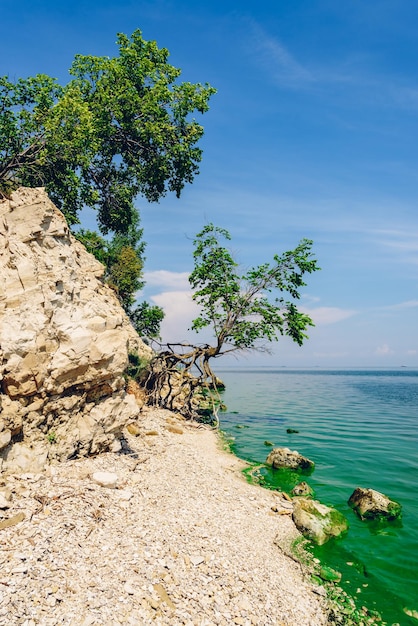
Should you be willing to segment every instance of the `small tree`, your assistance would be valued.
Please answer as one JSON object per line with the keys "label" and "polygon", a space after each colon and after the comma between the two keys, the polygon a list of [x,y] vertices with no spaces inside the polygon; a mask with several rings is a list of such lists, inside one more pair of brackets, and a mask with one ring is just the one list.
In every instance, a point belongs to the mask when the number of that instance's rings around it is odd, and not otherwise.
{"label": "small tree", "polygon": [[190,418],[198,414],[196,390],[217,390],[217,380],[209,361],[228,353],[250,350],[268,350],[267,345],[285,334],[301,346],[307,337],[306,329],[314,324],[309,316],[299,311],[295,303],[300,297],[300,288],[305,285],[304,275],[318,270],[317,262],[311,253],[312,241],[303,239],[296,248],[281,255],[275,255],[272,263],[266,263],[241,273],[229,250],[221,242],[231,240],[229,232],[210,223],[194,238],[194,269],[189,278],[194,300],[201,308],[201,314],[192,322],[192,329],[198,331],[205,328],[211,328],[214,339],[213,344],[194,345],[186,343],[175,344],[169,343],[152,361],[148,386],[152,401],[168,408],[175,408],[181,396],[181,411]]}

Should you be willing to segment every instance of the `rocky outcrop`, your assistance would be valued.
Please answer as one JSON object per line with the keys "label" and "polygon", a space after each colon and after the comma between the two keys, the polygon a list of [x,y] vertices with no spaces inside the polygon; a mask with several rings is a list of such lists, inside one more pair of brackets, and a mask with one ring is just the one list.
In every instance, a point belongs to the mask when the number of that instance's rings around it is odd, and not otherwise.
{"label": "rocky outcrop", "polygon": [[314,462],[307,458],[302,456],[299,452],[290,450],[289,448],[276,448],[271,451],[266,460],[266,464],[271,466],[276,469],[285,468],[295,470],[301,469],[311,471],[314,469]]}
{"label": "rocky outcrop", "polygon": [[385,495],[373,489],[356,488],[348,500],[348,504],[351,506],[361,519],[379,519],[384,518],[390,520],[398,519],[401,515],[401,505],[397,502],[392,500]]}
{"label": "rocky outcrop", "polygon": [[104,268],[70,233],[64,217],[48,198],[43,189],[21,189],[13,193],[11,199],[0,202],[0,452],[4,470],[36,471],[50,458],[63,459],[118,448],[121,431],[126,422],[136,415],[138,407],[133,396],[126,393],[123,373],[127,365],[129,350],[145,355],[151,353],[136,334],[113,291],[103,283]]}
{"label": "rocky outcrop", "polygon": [[293,500],[294,507],[293,510],[293,520],[296,526],[301,533],[319,545],[323,545],[332,537],[336,537],[342,534],[348,530],[348,525],[344,516],[334,508],[326,506],[318,501],[305,498],[297,498]]}

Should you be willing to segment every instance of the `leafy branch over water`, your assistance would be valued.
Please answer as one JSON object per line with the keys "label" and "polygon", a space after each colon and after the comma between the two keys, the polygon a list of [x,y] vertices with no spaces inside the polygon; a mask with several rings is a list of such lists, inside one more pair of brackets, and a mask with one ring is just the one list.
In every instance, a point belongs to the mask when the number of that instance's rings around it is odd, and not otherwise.
{"label": "leafy branch over water", "polygon": [[268,351],[268,343],[278,340],[280,336],[287,336],[301,346],[307,337],[306,328],[314,325],[312,319],[298,309],[295,303],[300,297],[300,288],[305,286],[304,275],[319,270],[317,262],[311,253],[312,241],[303,239],[295,249],[273,257],[273,262],[260,265],[241,273],[232,253],[223,243],[232,240],[229,231],[209,223],[194,239],[194,269],[189,278],[193,293],[193,299],[200,307],[202,313],[192,322],[192,329],[198,332],[204,329],[210,329],[214,342],[195,345],[188,343],[169,343],[163,346],[159,344],[159,351],[151,362],[147,384],[152,403],[179,411],[188,417],[198,417],[202,391],[206,390],[205,399],[211,401],[213,413],[217,422],[217,413],[219,381],[211,367],[211,361],[229,353],[255,350]]}

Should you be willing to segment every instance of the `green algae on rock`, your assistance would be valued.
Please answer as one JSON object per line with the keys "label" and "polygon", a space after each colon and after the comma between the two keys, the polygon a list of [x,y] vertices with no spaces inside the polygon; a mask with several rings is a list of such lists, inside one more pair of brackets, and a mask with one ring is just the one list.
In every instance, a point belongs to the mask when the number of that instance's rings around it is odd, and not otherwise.
{"label": "green algae on rock", "polygon": [[313,471],[315,465],[313,461],[303,456],[298,451],[292,451],[288,448],[284,447],[282,448],[276,448],[271,451],[266,460],[266,465],[270,465],[275,469],[285,468],[297,470],[304,470]]}
{"label": "green algae on rock", "polygon": [[348,525],[347,521],[343,515],[333,507],[329,507],[317,501],[306,498],[298,498],[294,500],[293,521],[300,532],[306,537],[312,540],[318,545],[322,545],[328,541],[331,537],[338,537],[348,530]]}
{"label": "green algae on rock", "polygon": [[333,582],[340,582],[342,575],[341,573],[327,566],[323,565],[320,569],[319,575],[322,580]]}
{"label": "green algae on rock", "polygon": [[314,495],[314,491],[310,485],[304,481],[303,481],[299,483],[291,490],[291,495],[295,497],[311,497]]}
{"label": "green algae on rock", "polygon": [[395,520],[400,518],[402,509],[401,505],[397,502],[392,500],[387,496],[373,489],[366,489],[358,487],[354,491],[347,502],[361,519],[380,519]]}

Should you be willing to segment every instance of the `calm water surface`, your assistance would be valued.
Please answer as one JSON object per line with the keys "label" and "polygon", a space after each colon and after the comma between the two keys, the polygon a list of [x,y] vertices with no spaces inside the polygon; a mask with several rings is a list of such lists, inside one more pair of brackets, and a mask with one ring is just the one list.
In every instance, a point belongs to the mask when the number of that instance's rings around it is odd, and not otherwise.
{"label": "calm water surface", "polygon": [[[389,624],[418,626],[418,620],[409,617],[403,612],[404,607],[418,611],[418,370],[402,368],[395,370],[272,370],[263,368],[255,370],[224,370],[219,372],[227,387],[223,398],[229,411],[221,416],[221,428],[234,439],[233,449],[237,455],[251,461],[264,462],[271,448],[266,447],[265,440],[294,449],[315,461],[315,472],[306,480],[314,488],[317,499],[338,509],[347,517],[350,528],[344,539],[331,542],[314,550],[317,556],[343,573],[343,586],[364,605],[379,610]],[[377,489],[403,505],[402,522],[380,524],[360,521],[346,503],[356,486]],[[270,483],[290,488],[301,479],[291,475],[284,486],[282,473],[265,469],[264,474]],[[287,434],[286,428],[296,429],[299,433]]]}

